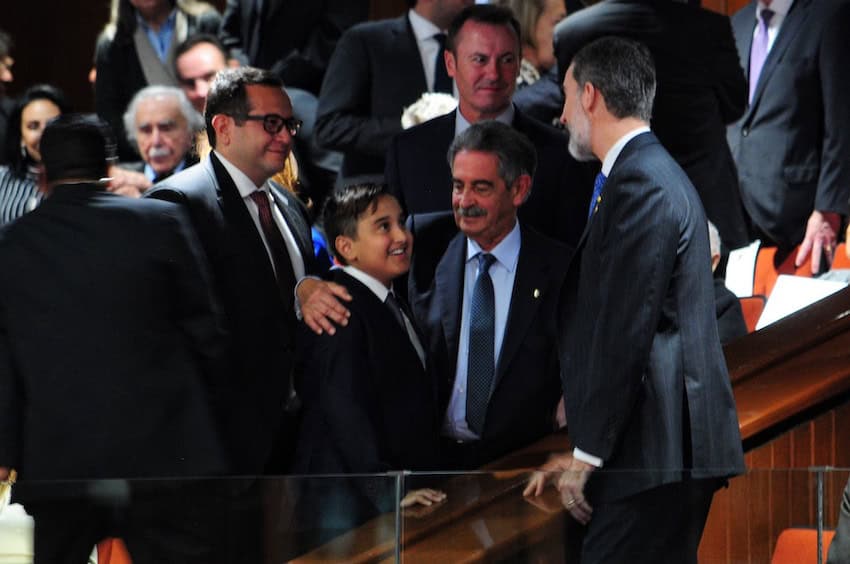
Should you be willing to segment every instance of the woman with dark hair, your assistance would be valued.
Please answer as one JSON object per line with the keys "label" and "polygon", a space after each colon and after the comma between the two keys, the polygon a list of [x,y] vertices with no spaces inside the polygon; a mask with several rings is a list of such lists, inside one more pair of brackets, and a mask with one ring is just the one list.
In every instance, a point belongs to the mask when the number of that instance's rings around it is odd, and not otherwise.
{"label": "woman with dark hair", "polygon": [[135,93],[145,86],[158,84],[178,86],[174,71],[174,53],[176,46],[195,33],[218,34],[221,17],[212,5],[196,0],[112,0],[111,19],[98,38],[95,56],[96,77],[95,88],[95,102],[97,114],[111,125],[118,141],[119,157],[122,161],[140,160],[137,153],[128,143],[122,122],[122,116]]}
{"label": "woman with dark hair", "polygon": [[0,226],[10,222],[38,206],[42,196],[38,189],[38,177],[41,158],[39,147],[41,136],[47,122],[64,113],[68,112],[70,108],[63,93],[55,87],[45,84],[31,86],[17,101],[8,121],[6,151],[5,159],[8,164],[0,167]]}

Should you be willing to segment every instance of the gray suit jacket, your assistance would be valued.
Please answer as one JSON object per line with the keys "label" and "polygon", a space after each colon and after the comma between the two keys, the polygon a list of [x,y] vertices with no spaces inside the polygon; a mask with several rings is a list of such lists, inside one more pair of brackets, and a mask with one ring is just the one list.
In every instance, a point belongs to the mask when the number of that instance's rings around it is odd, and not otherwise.
{"label": "gray suit jacket", "polygon": [[573,445],[604,460],[604,468],[591,476],[587,490],[590,503],[616,500],[691,476],[697,478],[729,476],[744,471],[742,447],[734,401],[717,330],[706,220],[696,192],[685,174],[652,133],[645,133],[631,140],[619,156],[605,184],[598,208],[588,225],[569,270],[560,305],[560,350],[568,429]]}
{"label": "gray suit jacket", "polygon": [[331,58],[320,93],[316,125],[316,137],[321,146],[345,153],[341,174],[343,178],[365,174],[383,174],[385,155],[392,137],[402,130],[401,119],[403,108],[417,100],[427,89],[427,82],[413,31],[406,14],[398,18],[358,24],[343,34]]}
{"label": "gray suit jacket", "polygon": [[[256,474],[264,470],[280,432],[288,436],[294,423],[284,416],[284,405],[288,391],[288,377],[295,364],[296,322],[292,300],[283,300],[265,246],[233,181],[213,152],[208,159],[167,179],[148,193],[149,197],[177,202],[186,208],[210,263],[214,284],[222,303],[232,340],[225,369],[229,378],[219,417],[226,445],[230,452],[232,465],[237,473]],[[303,206],[285,190],[273,189],[272,193],[298,244],[307,272],[315,271],[309,226]],[[292,432],[290,441],[282,446],[292,454],[295,436]]]}
{"label": "gray suit jacket", "polygon": [[[800,243],[804,237],[807,219],[813,210],[830,211],[846,215],[850,190],[850,105],[846,102],[850,91],[850,35],[850,4],[845,0],[824,1],[795,0],[784,20],[762,70],[752,102],[738,122],[728,128],[729,144],[737,164],[743,203],[754,224],[780,246],[791,247]],[[756,9],[753,1],[731,18],[742,67],[748,72]]]}

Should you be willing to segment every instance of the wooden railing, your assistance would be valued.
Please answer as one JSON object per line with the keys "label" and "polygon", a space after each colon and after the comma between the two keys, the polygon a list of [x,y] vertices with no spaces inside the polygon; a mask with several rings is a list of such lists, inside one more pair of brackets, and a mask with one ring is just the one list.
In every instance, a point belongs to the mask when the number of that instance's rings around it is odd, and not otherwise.
{"label": "wooden railing", "polygon": [[[767,562],[780,531],[787,526],[815,526],[817,518],[815,501],[817,474],[806,470],[813,466],[850,466],[850,288],[771,326],[732,342],[724,348],[732,381],[749,473],[736,479],[716,496],[700,550],[700,562]],[[567,434],[555,433],[482,469],[486,473],[457,476],[446,480],[447,502],[427,511],[404,511],[400,548],[389,537],[385,543],[369,543],[377,530],[392,530],[395,515],[386,514],[301,557],[297,562],[391,562],[398,548],[404,552],[404,562],[559,561],[564,534],[565,514],[553,487],[532,503],[521,495],[528,472],[543,463],[551,453],[569,449]],[[839,498],[848,474],[827,474],[824,490],[827,527],[836,524]]]}

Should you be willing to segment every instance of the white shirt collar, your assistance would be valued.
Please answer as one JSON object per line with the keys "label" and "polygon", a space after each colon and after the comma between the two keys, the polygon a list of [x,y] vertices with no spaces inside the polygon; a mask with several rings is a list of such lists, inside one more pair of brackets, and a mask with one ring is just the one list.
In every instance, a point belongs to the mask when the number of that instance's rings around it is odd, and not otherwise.
{"label": "white shirt collar", "polygon": [[419,14],[413,9],[408,10],[408,17],[413,31],[417,41],[422,41],[432,39],[435,34],[444,32],[432,22]]}
{"label": "white shirt collar", "polygon": [[[459,104],[456,110],[455,109],[456,119],[455,137],[470,127],[471,124],[465,119],[460,110]],[[506,110],[494,119],[507,125],[512,125],[515,115],[515,109],[513,103],[511,103]]]}
{"label": "white shirt collar", "polygon": [[607,152],[602,164],[601,172],[607,177],[609,176],[612,168],[625,145],[635,137],[643,133],[650,132],[650,128],[646,126],[641,126],[623,135]]}
{"label": "white shirt collar", "polygon": [[261,190],[268,191],[267,181],[260,186],[256,186],[250,178],[237,167],[216,151],[213,151],[231,177],[239,192],[242,198],[248,198],[255,190]]}
{"label": "white shirt collar", "polygon": [[[521,244],[521,236],[519,222],[515,221],[514,227],[493,249],[489,251],[507,271],[513,272],[517,265],[519,252]],[[478,244],[473,240],[467,237],[467,248],[466,261],[468,262],[474,258],[480,253],[484,252]]]}
{"label": "white shirt collar", "polygon": [[384,284],[372,276],[353,266],[349,265],[334,268],[340,268],[348,274],[362,283],[366,286],[378,297],[381,302],[384,302],[390,291]]}

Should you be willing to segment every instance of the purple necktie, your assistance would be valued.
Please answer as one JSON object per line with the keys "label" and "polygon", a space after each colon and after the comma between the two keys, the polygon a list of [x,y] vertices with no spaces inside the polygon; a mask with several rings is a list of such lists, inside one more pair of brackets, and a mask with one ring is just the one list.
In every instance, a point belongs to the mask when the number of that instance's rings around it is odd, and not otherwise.
{"label": "purple necktie", "polygon": [[749,81],[749,101],[752,102],[753,97],[763,66],[768,54],[768,29],[770,21],[774,14],[772,10],[766,8],[761,11],[761,19],[758,24],[753,39],[750,58]]}

